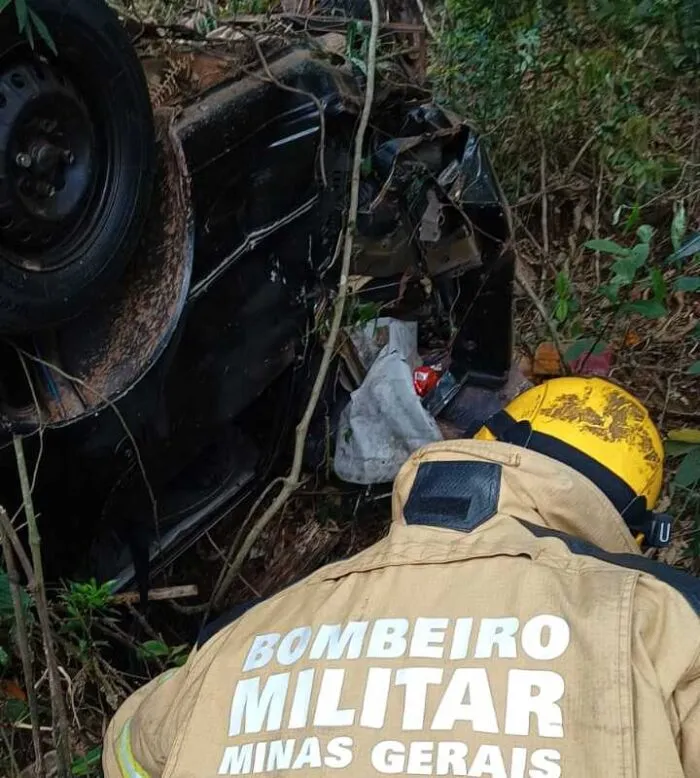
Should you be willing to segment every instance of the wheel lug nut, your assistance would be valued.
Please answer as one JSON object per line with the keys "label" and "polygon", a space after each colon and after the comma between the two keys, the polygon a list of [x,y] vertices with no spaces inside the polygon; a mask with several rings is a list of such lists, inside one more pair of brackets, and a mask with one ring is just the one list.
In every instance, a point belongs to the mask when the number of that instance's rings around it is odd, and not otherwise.
{"label": "wheel lug nut", "polygon": [[22,153],[18,153],[15,159],[16,164],[21,167],[26,169],[31,168],[32,160],[29,154],[25,152],[20,152]]}
{"label": "wheel lug nut", "polygon": [[39,182],[37,186],[37,190],[40,195],[47,197],[51,197],[55,194],[56,190],[54,186],[46,182]]}

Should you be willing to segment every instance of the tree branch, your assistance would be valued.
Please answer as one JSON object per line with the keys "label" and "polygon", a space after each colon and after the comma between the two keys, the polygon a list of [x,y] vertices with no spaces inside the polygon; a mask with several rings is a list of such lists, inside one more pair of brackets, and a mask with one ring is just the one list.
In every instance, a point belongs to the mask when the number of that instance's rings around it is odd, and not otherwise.
{"label": "tree branch", "polygon": [[353,250],[359,200],[360,178],[364,141],[369,121],[374,96],[378,32],[379,28],[379,12],[377,0],[370,0],[371,14],[371,24],[367,60],[367,80],[364,102],[355,139],[349,203],[338,292],[334,305],[333,318],[329,334],[324,344],[322,360],[304,414],[296,429],[294,453],[292,465],[279,493],[252,528],[244,540],[233,561],[226,571],[220,583],[212,592],[211,605],[219,607],[241,568],[245,559],[262,532],[299,486],[305,443],[311,421],[325,383],[342,323],[346,300],[348,295],[348,280]]}
{"label": "tree branch", "polygon": [[68,718],[54,648],[44,581],[41,551],[41,542],[31,492],[31,486],[24,454],[22,437],[15,435],[13,441],[23,500],[24,511],[28,526],[29,542],[34,573],[34,596],[42,635],[48,674],[53,716],[53,727],[54,743],[57,755],[58,778],[69,778],[71,766]]}
{"label": "tree branch", "polygon": [[529,298],[543,320],[548,330],[553,343],[559,355],[563,371],[568,374],[569,369],[564,357],[564,352],[560,337],[540,298],[521,269],[520,263],[516,260],[515,271],[515,279]]}
{"label": "tree branch", "polygon": [[34,588],[34,572],[25,551],[9,516],[3,507],[0,507],[0,529],[4,535],[9,541],[19,561],[23,571],[27,579],[27,585],[30,590]]}

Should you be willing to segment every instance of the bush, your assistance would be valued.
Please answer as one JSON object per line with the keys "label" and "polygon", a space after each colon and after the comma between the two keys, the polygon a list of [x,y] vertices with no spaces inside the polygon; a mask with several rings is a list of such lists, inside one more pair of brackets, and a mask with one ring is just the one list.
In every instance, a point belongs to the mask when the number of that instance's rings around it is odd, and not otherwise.
{"label": "bush", "polygon": [[443,34],[435,50],[432,75],[442,97],[496,138],[493,147],[506,187],[512,197],[528,191],[527,179],[532,180],[533,151],[538,153],[541,139],[546,139],[549,165],[564,172],[584,144],[588,144],[586,159],[602,163],[611,174],[615,198],[621,201],[643,201],[677,184],[684,162],[683,145],[693,127],[697,93],[696,75],[700,61],[700,4],[695,0],[518,0],[498,4],[488,0],[447,0]]}

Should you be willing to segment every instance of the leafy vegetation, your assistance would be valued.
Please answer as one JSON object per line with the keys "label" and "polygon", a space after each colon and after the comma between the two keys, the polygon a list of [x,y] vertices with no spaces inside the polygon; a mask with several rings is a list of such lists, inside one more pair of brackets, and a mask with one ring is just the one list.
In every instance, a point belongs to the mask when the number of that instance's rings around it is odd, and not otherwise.
{"label": "leafy vegetation", "polygon": [[[85,582],[69,582],[57,592],[51,603],[51,616],[60,662],[68,687],[75,725],[72,773],[76,776],[98,776],[101,769],[101,737],[108,718],[139,682],[136,675],[133,681],[118,669],[125,659],[114,662],[119,646],[127,649],[145,680],[154,672],[184,664],[189,652],[188,645],[171,646],[159,635],[147,640],[137,640],[123,629],[124,613],[114,598],[111,581],[102,585],[91,579]],[[10,728],[13,738],[28,727],[30,720],[26,689],[20,680],[22,676],[8,574],[0,567],[0,728]],[[43,654],[34,603],[24,587],[20,587],[34,661],[38,664]],[[37,684],[40,721],[51,721],[51,703],[48,697],[48,684]],[[31,752],[13,744],[18,764],[27,764],[31,759]],[[0,769],[5,775],[4,757],[0,756]]]}
{"label": "leafy vegetation", "polygon": [[0,13],[5,13],[9,12],[9,7],[13,5],[17,21],[19,33],[24,34],[33,49],[36,43],[35,36],[36,34],[55,55],[57,52],[55,43],[51,34],[45,23],[41,18],[31,7],[31,0],[0,0]]}
{"label": "leafy vegetation", "polygon": [[535,155],[545,146],[550,166],[563,171],[569,166],[584,143],[589,143],[587,157],[607,168],[617,202],[642,202],[675,186],[682,175],[684,161],[682,128],[692,121],[697,98],[697,69],[700,62],[700,7],[695,0],[518,0],[495,4],[488,0],[447,0],[445,30],[436,49],[433,75],[445,99],[476,121],[486,131],[493,134],[496,165],[512,198],[533,190],[537,166],[533,164],[533,139]]}
{"label": "leafy vegetation", "polygon": [[[595,292],[603,306],[607,303],[609,315],[599,327],[596,337],[582,337],[575,340],[565,354],[567,361],[573,361],[586,352],[600,353],[607,345],[602,338],[615,319],[636,314],[652,320],[668,316],[669,295],[675,292],[700,292],[700,253],[688,256],[685,250],[689,246],[694,247],[697,240],[695,235],[683,242],[685,235],[685,222],[674,218],[672,242],[675,250],[660,267],[651,263],[651,247],[654,231],[650,225],[640,225],[636,231],[636,242],[630,248],[612,239],[588,240],[584,248],[610,257],[609,278],[606,283],[599,285]],[[580,307],[574,295],[570,279],[561,272],[556,275],[553,317],[560,326],[567,325],[571,335],[578,335],[581,331],[581,324],[577,317]],[[694,361],[686,371],[692,375],[697,374],[700,364]],[[700,324],[690,335],[696,340],[700,334]],[[669,274],[675,276],[671,288],[666,280]]]}
{"label": "leafy vegetation", "polygon": [[[688,428],[681,428],[669,432],[666,444],[666,454],[677,466],[671,482],[671,489],[675,504],[681,510],[691,512],[697,524],[700,513],[700,429]],[[696,532],[692,536],[691,549],[695,556],[700,555],[700,533]]]}
{"label": "leafy vegetation", "polygon": [[70,638],[68,644],[81,663],[89,663],[95,661],[95,653],[107,645],[105,640],[96,638],[96,628],[99,623],[114,626],[119,615],[112,604],[112,586],[111,582],[100,585],[93,579],[87,582],[70,582],[64,590],[59,593],[58,601],[63,607],[64,615],[60,623],[60,633]]}
{"label": "leafy vegetation", "polygon": [[551,318],[546,328],[531,305],[519,303],[517,326],[520,348],[532,355],[553,328],[564,347],[564,362],[585,370],[587,356],[605,353],[616,377],[644,400],[668,436],[671,470],[667,495],[677,518],[684,558],[671,557],[697,569],[700,541],[700,440],[675,440],[673,436],[694,434],[693,414],[700,406],[700,297],[700,130],[697,119],[700,102],[700,4],[693,0],[515,0],[506,4],[480,0],[447,0],[436,26],[440,31],[432,53],[432,77],[443,100],[471,119],[487,138],[494,163],[512,207],[516,249],[521,267],[529,271]]}

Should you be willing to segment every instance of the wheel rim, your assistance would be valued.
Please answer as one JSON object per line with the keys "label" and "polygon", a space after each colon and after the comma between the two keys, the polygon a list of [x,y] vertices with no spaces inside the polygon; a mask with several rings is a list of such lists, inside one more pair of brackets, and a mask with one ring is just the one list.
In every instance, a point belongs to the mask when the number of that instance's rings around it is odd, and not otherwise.
{"label": "wheel rim", "polygon": [[77,259],[76,251],[87,226],[98,214],[105,174],[90,113],[75,87],[63,73],[37,58],[5,65],[0,71],[0,241],[4,259],[25,270],[40,271],[52,270]]}

